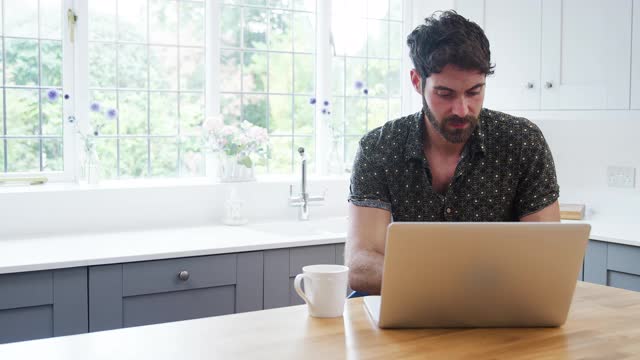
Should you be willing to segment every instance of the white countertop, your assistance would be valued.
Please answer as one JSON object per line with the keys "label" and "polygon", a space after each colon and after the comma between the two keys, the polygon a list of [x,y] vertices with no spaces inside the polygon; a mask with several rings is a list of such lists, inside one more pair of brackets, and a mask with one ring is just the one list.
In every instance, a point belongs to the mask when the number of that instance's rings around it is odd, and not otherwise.
{"label": "white countertop", "polygon": [[71,235],[9,240],[0,241],[0,274],[41,270],[171,258],[229,253],[337,243],[344,243],[346,236],[346,218],[342,217],[302,222],[296,221],[261,223],[238,226],[225,226],[225,225],[107,233]]}
{"label": "white countertop", "polygon": [[[345,242],[347,221],[345,217],[313,220],[306,222],[294,221],[284,221],[252,224],[234,227],[225,225],[91,234],[83,234],[8,240],[0,241],[0,274],[94,265],[229,253],[326,244],[341,243]],[[589,216],[583,221],[563,220],[563,222],[579,222],[588,223],[592,226],[590,239],[636,246],[640,246],[640,225],[634,217],[608,217],[598,214]]]}

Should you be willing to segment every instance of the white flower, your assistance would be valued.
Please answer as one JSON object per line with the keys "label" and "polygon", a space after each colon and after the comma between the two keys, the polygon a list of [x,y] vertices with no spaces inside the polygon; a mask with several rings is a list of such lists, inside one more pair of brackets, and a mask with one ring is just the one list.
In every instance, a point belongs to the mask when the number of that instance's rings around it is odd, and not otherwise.
{"label": "white flower", "polygon": [[224,124],[221,116],[219,115],[213,115],[215,116],[211,116],[207,117],[202,126],[207,131],[211,132],[215,132],[219,130]]}

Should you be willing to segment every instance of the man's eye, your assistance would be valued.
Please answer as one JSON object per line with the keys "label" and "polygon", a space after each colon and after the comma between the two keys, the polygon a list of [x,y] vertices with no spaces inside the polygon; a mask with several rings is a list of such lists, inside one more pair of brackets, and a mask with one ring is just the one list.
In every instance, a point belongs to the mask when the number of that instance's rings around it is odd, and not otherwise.
{"label": "man's eye", "polygon": [[437,95],[442,97],[447,98],[452,97],[452,93],[448,92],[441,92],[437,93]]}
{"label": "man's eye", "polygon": [[467,93],[469,96],[474,96],[479,94],[479,92],[471,92]]}

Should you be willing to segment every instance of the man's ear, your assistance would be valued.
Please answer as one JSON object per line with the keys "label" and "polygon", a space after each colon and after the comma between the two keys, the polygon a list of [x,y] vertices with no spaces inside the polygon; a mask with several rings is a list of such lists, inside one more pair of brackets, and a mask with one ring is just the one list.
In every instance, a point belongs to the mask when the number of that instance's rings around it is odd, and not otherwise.
{"label": "man's ear", "polygon": [[415,68],[409,71],[411,72],[410,73],[411,81],[415,91],[420,95],[422,96],[422,79],[420,75]]}

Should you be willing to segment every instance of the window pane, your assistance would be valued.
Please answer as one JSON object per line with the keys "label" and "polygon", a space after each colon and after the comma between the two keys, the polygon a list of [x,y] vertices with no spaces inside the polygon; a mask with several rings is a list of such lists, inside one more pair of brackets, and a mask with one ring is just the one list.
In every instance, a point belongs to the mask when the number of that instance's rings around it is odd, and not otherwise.
{"label": "window pane", "polygon": [[175,138],[151,138],[151,176],[168,177],[172,177],[177,176],[178,172],[177,170],[178,158],[178,146]]}
{"label": "window pane", "polygon": [[38,37],[38,0],[4,0],[5,9],[10,9],[9,13],[5,14],[4,21],[5,36],[28,37],[34,38]]}
{"label": "window pane", "polygon": [[150,94],[150,132],[154,135],[177,135],[178,103],[177,93],[159,92]]}
{"label": "window pane", "polygon": [[368,129],[366,130],[371,130],[380,126],[384,124],[388,119],[388,99],[376,99],[368,98]]}
{"label": "window pane", "polygon": [[315,74],[314,67],[314,59],[313,55],[304,55],[296,54],[294,57],[295,64],[294,65],[294,71],[295,85],[294,92],[300,94],[313,94],[315,89],[314,84],[315,80],[314,78]]}
{"label": "window pane", "polygon": [[292,141],[290,137],[275,137],[271,136],[269,140],[269,169],[271,173],[288,174],[292,173]]}
{"label": "window pane", "polygon": [[205,174],[204,159],[203,153],[201,151],[201,137],[188,137],[181,140],[180,145],[180,174],[184,176],[202,176]]}
{"label": "window pane", "polygon": [[62,136],[63,132],[62,96],[58,95],[52,97],[53,93],[58,94],[62,91],[58,89],[41,90],[42,130],[42,135],[57,135]]}
{"label": "window pane", "polygon": [[39,67],[38,60],[38,40],[26,40],[5,38],[5,39],[6,85],[33,86],[38,85],[38,71]]}
{"label": "window pane", "polygon": [[292,12],[286,11],[271,11],[270,25],[271,25],[269,36],[269,46],[270,50],[287,51],[292,51]]}
{"label": "window pane", "polygon": [[8,172],[36,172],[40,171],[40,161],[39,157],[40,151],[40,141],[37,139],[7,139],[7,152]]}
{"label": "window pane", "polygon": [[402,0],[390,0],[390,19],[397,20],[402,20],[402,15],[403,11],[402,6]]}
{"label": "window pane", "polygon": [[[39,122],[39,94],[38,90],[19,89],[6,89],[6,103],[7,111],[6,115],[7,135],[37,135],[40,133]],[[26,147],[19,145],[15,145],[22,149],[26,149]]]}
{"label": "window pane", "polygon": [[53,86],[62,87],[62,43],[59,41],[51,41],[41,40],[41,51],[40,55],[41,59],[41,86]]}
{"label": "window pane", "polygon": [[[332,95],[344,95],[345,89],[345,57],[332,57],[332,69],[331,73],[332,83]],[[346,85],[351,86],[352,84]]]}
{"label": "window pane", "polygon": [[146,88],[147,84],[147,47],[143,45],[126,45],[120,44],[118,47],[118,72],[119,86],[125,88]]}
{"label": "window pane", "polygon": [[42,153],[43,171],[63,171],[63,142],[61,138],[56,139],[44,139],[43,142]]}
{"label": "window pane", "polygon": [[89,40],[99,40],[114,41],[116,38],[116,1],[92,0],[88,0],[89,16],[88,27],[89,25]]}
{"label": "window pane", "polygon": [[248,8],[244,8],[245,16],[244,37],[245,47],[250,48],[255,48],[266,49],[266,41],[267,11],[258,9]]}
{"label": "window pane", "polygon": [[347,78],[346,83],[346,91],[348,95],[361,95],[363,89],[359,89],[353,85],[357,82],[362,83],[366,87],[367,85],[367,63],[365,59],[346,58],[346,74]]}
{"label": "window pane", "polygon": [[177,89],[178,75],[178,66],[177,47],[151,46],[149,48],[149,63],[150,89],[168,89],[172,90]]}
{"label": "window pane", "polygon": [[104,179],[112,179],[117,177],[117,139],[109,139],[97,138],[95,144],[99,159],[100,177]]}
{"label": "window pane", "polygon": [[334,136],[340,136],[344,135],[344,120],[345,122],[344,113],[344,97],[333,97],[333,103],[331,107],[331,113],[329,117],[329,127],[331,131]]}
{"label": "window pane", "polygon": [[120,112],[119,116],[120,130],[120,134],[135,135],[147,134],[148,130],[147,123],[147,93],[139,91],[121,91],[119,94],[119,106]]}
{"label": "window pane", "polygon": [[315,49],[315,14],[298,13],[294,13],[294,51],[299,52],[313,52]]}
{"label": "window pane", "polygon": [[267,72],[267,53],[244,52],[243,56],[244,62],[243,91],[247,92],[258,91],[262,92],[266,90],[267,82],[266,78]]}
{"label": "window pane", "polygon": [[406,39],[403,35],[402,28],[402,23],[398,23],[392,22],[390,25],[390,58],[399,59],[402,57],[403,51],[406,47]]}
{"label": "window pane", "polygon": [[316,7],[316,0],[293,0],[294,4],[294,8],[298,10],[313,11],[315,11]]}
{"label": "window pane", "polygon": [[101,124],[100,135],[113,135],[117,133],[117,120],[105,117],[108,111],[117,108],[116,95],[116,91],[103,91],[95,90],[90,92],[90,99],[91,104],[89,106],[90,110],[89,115],[90,125],[93,128]]}
{"label": "window pane", "polygon": [[283,8],[291,8],[292,6],[292,0],[268,0],[268,6],[272,7]]}
{"label": "window pane", "polygon": [[237,121],[240,121],[241,117],[241,97],[238,95],[232,94],[234,95],[223,94],[221,97],[221,113],[226,124],[230,124]]}
{"label": "window pane", "polygon": [[180,10],[180,45],[204,45],[205,28],[204,23],[204,3],[179,2]]}
{"label": "window pane", "polygon": [[149,41],[154,44],[177,44],[178,25],[177,12],[177,4],[175,1],[159,0],[149,0]]}
{"label": "window pane", "polygon": [[94,43],[89,43],[88,53],[89,59],[89,87],[116,88],[116,47],[114,44]]}
{"label": "window pane", "polygon": [[396,119],[400,117],[401,117],[401,99],[397,98],[391,98],[389,102],[389,119]]}
{"label": "window pane", "polygon": [[389,57],[389,21],[368,20],[368,57]]}
{"label": "window pane", "polygon": [[205,58],[204,50],[200,49],[184,48],[180,48],[180,90],[197,90],[204,91],[205,68],[204,64]]}
{"label": "window pane", "polygon": [[[295,101],[294,121],[295,125],[295,135],[313,135],[314,131],[315,106],[309,104],[308,97],[302,96],[296,96],[294,101]],[[321,105],[316,104],[317,107]]]}
{"label": "window pane", "polygon": [[366,131],[366,120],[367,110],[366,99],[350,97],[346,99],[345,123],[346,129],[346,133],[350,135],[363,135]]}
{"label": "window pane", "polygon": [[[332,20],[333,34],[333,38],[335,43],[337,55],[366,56],[367,48],[367,23],[365,19],[357,18],[353,18],[345,11],[334,14],[334,19]],[[346,2],[347,7],[351,7],[351,2]]]}
{"label": "window pane", "polygon": [[204,95],[201,93],[184,93],[180,95],[180,132],[183,134],[201,134],[201,128],[204,118]]}
{"label": "window pane", "polygon": [[241,92],[241,77],[240,52],[236,51],[221,50],[220,72],[221,82],[220,90],[224,92]]}
{"label": "window pane", "polygon": [[292,67],[293,67],[291,54],[281,54],[271,53],[269,60],[269,92],[286,93],[292,93]]}
{"label": "window pane", "polygon": [[347,137],[345,140],[345,166],[346,168],[351,169],[353,164],[354,158],[359,145],[359,141],[360,137]]}
{"label": "window pane", "polygon": [[389,8],[389,0],[377,0],[373,1],[367,1],[367,17],[375,19],[384,19],[388,18]]}
{"label": "window pane", "polygon": [[401,94],[402,73],[401,70],[401,61],[390,60],[389,65],[389,94],[392,96],[400,96]]}
{"label": "window pane", "polygon": [[138,177],[147,176],[147,170],[148,166],[147,159],[148,152],[147,151],[147,138],[120,138],[120,177]]}
{"label": "window pane", "polygon": [[147,41],[147,5],[146,0],[118,0],[118,39],[124,41],[144,42]]}
{"label": "window pane", "polygon": [[228,6],[222,6],[221,13],[221,46],[224,47],[240,47],[241,29],[241,8]]}
{"label": "window pane", "polygon": [[369,60],[368,63],[368,81],[367,79],[369,94],[371,96],[386,96],[388,92],[387,90],[388,68],[389,65],[388,60]]}
{"label": "window pane", "polygon": [[62,29],[61,23],[62,9],[62,0],[47,0],[45,1],[40,1],[40,36],[44,38],[53,39],[61,39]]}
{"label": "window pane", "polygon": [[267,129],[267,97],[264,95],[244,95],[243,98],[243,120],[246,120],[254,124]]}
{"label": "window pane", "polygon": [[270,113],[269,116],[269,132],[278,135],[287,135],[292,133],[292,96],[276,95],[270,95],[269,100]]}
{"label": "window pane", "polygon": [[4,140],[0,141],[0,172],[4,172],[5,170],[5,157],[4,148],[5,150],[4,144]]}

